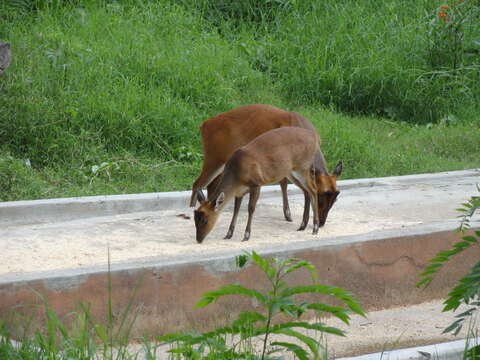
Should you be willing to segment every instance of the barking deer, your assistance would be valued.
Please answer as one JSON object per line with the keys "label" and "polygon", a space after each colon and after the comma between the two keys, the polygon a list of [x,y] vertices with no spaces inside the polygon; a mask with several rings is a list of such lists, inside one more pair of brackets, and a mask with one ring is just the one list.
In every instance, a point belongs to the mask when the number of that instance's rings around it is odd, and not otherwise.
{"label": "barking deer", "polygon": [[214,226],[223,208],[231,199],[235,197],[234,214],[226,238],[230,238],[233,234],[239,209],[243,195],[249,191],[248,219],[243,241],[250,239],[252,218],[260,192],[260,187],[266,184],[276,183],[287,177],[305,192],[305,199],[311,199],[314,217],[313,235],[318,232],[319,224],[319,209],[317,203],[317,186],[315,180],[315,162],[318,157],[319,149],[318,137],[315,132],[297,127],[282,127],[264,133],[246,145],[236,150],[226,164],[218,184],[213,193],[208,194],[208,201],[204,196],[201,190],[196,190],[200,206],[194,213],[196,229],[196,241],[201,243]]}
{"label": "barking deer", "polygon": [[[190,206],[194,207],[197,201],[198,190],[206,186],[208,196],[213,193],[220,179],[224,166],[227,161],[238,148],[247,144],[260,135],[268,131],[285,126],[298,127],[310,130],[316,133],[314,126],[305,118],[298,113],[285,111],[269,105],[254,104],[240,107],[217,115],[203,122],[200,129],[204,153],[204,161],[202,171],[193,184]],[[316,157],[317,187],[321,188],[323,192],[318,194],[321,227],[325,222],[326,216],[336,197],[336,178],[341,174],[341,164],[338,165],[333,174],[329,175],[320,148]],[[284,217],[288,221],[292,221],[287,194],[288,179],[279,180],[282,192]],[[303,230],[307,226],[309,214],[310,199],[306,194],[303,220],[299,230]],[[325,216],[321,215],[326,212]]]}

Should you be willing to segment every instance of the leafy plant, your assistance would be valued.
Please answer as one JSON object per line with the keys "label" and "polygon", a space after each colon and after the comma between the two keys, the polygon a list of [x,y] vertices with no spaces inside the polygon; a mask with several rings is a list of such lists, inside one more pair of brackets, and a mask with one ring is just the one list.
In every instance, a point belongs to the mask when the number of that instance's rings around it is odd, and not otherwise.
{"label": "leafy plant", "polygon": [[[476,196],[472,196],[467,202],[463,203],[461,208],[457,209],[460,213],[460,224],[457,230],[462,236],[462,240],[453,245],[452,249],[439,252],[435,257],[430,260],[430,265],[428,265],[420,275],[423,279],[417,283],[417,287],[428,286],[433,279],[435,274],[453,257],[465,251],[474,251],[480,240],[480,230],[473,231],[473,235],[467,235],[466,232],[471,229],[471,220],[473,216],[480,207],[480,197]],[[456,320],[444,330],[444,333],[451,332],[458,334],[466,320],[472,316],[480,307],[480,260],[471,268],[470,272],[459,280],[459,284],[452,289],[444,303],[443,311],[455,311],[462,304],[472,306],[466,311],[456,315]],[[480,192],[480,186],[477,187]]]}
{"label": "leafy plant", "polygon": [[[250,310],[241,312],[232,324],[206,333],[193,332],[170,334],[161,337],[160,340],[174,345],[170,352],[182,358],[195,359],[274,359],[273,355],[281,351],[291,352],[299,359],[320,359],[322,346],[316,339],[304,334],[300,330],[312,330],[316,333],[326,333],[341,336],[345,335],[342,330],[326,326],[320,321],[311,323],[299,319],[308,311],[333,315],[349,325],[349,313],[353,312],[362,316],[365,315],[357,301],[348,292],[341,288],[317,284],[316,268],[310,262],[298,259],[263,258],[253,251],[248,254],[236,257],[237,266],[242,268],[249,262],[257,265],[266,276],[270,284],[270,291],[263,292],[245,287],[239,284],[230,284],[204,294],[195,307],[203,307],[216,302],[225,296],[238,295],[246,297],[259,304],[263,311]],[[343,303],[347,308],[300,300],[295,296],[301,294],[328,295]],[[288,275],[303,269],[309,270],[313,284],[298,286],[290,286],[286,280]],[[274,335],[284,335],[292,340],[286,341],[271,340]],[[261,340],[260,350],[256,350],[252,343],[258,336]]]}

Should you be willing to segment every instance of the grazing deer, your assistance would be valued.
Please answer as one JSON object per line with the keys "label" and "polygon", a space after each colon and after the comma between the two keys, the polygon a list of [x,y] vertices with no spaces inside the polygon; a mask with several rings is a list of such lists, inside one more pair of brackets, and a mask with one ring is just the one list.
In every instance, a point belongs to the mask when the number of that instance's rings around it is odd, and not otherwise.
{"label": "grazing deer", "polygon": [[[298,113],[285,111],[269,105],[254,104],[240,107],[217,115],[203,122],[200,129],[204,153],[204,161],[202,171],[193,184],[190,207],[194,207],[197,200],[197,190],[207,186],[208,194],[212,193],[217,185],[226,162],[238,148],[247,144],[258,136],[267,131],[286,126],[301,127],[315,132],[313,125],[306,119]],[[284,217],[288,221],[292,221],[287,194],[288,179],[281,179],[280,184],[282,192]],[[326,172],[323,157],[320,152],[322,164],[321,168]],[[310,206],[306,206],[307,211]]]}
{"label": "grazing deer", "polygon": [[243,241],[248,240],[250,236],[252,218],[260,192],[260,187],[266,184],[279,182],[283,179],[288,178],[305,192],[305,199],[310,198],[313,204],[314,221],[313,234],[317,234],[319,227],[319,215],[317,201],[317,186],[315,182],[315,163],[319,153],[318,135],[313,131],[297,127],[282,127],[264,133],[246,145],[236,150],[226,164],[222,175],[214,192],[209,194],[206,200],[201,190],[197,189],[197,195],[201,205],[194,213],[196,229],[196,241],[201,243],[214,226],[223,208],[231,199],[235,197],[234,214],[227,235],[229,239],[233,233],[242,198],[246,192],[250,193],[248,208],[248,219]]}
{"label": "grazing deer", "polygon": [[[198,190],[207,186],[208,196],[214,191],[220,179],[225,164],[235,150],[247,144],[258,136],[267,131],[286,126],[291,126],[303,128],[316,132],[312,124],[305,118],[298,113],[285,111],[269,105],[254,104],[240,107],[217,115],[203,122],[200,129],[204,152],[204,163],[201,173],[193,184],[190,206],[194,207],[196,203]],[[318,195],[320,226],[324,225],[329,211],[338,195],[336,187],[336,178],[341,175],[342,166],[340,162],[332,174],[328,173],[323,155],[319,148],[315,161],[317,188],[321,189]],[[280,184],[282,192],[284,217],[288,221],[292,221],[288,202],[287,191],[288,179],[281,179]],[[310,201],[310,197],[305,193],[305,201],[303,219],[299,230],[304,230],[308,224]]]}

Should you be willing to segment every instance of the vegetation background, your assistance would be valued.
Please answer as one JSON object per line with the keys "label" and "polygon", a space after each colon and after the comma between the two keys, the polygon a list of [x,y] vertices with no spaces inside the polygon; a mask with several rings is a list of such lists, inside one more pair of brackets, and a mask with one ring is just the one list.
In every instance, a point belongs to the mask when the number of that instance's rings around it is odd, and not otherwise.
{"label": "vegetation background", "polygon": [[0,38],[12,45],[13,63],[0,78],[0,201],[70,196],[181,190],[188,189],[200,170],[202,157],[198,128],[202,121],[218,113],[247,103],[266,103],[302,113],[316,125],[323,142],[322,148],[330,166],[343,159],[345,178],[384,176],[480,167],[480,0],[388,0],[375,2],[363,0],[197,0],[116,0],[5,0],[0,3]]}

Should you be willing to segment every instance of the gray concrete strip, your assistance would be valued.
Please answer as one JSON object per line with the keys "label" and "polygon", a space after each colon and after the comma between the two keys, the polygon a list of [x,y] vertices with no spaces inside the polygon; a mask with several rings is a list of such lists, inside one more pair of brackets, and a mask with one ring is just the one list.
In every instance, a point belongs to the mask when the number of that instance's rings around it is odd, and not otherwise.
{"label": "gray concrete strip", "polygon": [[[114,195],[39,200],[6,202],[0,202],[0,226],[9,226],[14,225],[58,222],[71,220],[140,212],[166,210],[175,210],[185,208],[190,196],[190,191],[176,192]],[[426,182],[431,183],[448,181],[449,179],[468,178],[475,182],[480,182],[480,168],[460,171],[378,178],[347,180],[338,181],[339,188],[344,190],[356,188],[391,186],[412,184]],[[262,187],[262,198],[277,197],[280,192],[278,185]],[[300,194],[299,189],[291,185],[289,193],[293,195]]]}
{"label": "gray concrete strip", "polygon": [[474,338],[472,339],[466,339],[442,343],[431,345],[414,347],[403,349],[375,353],[352,357],[339,358],[338,360],[460,360],[464,358],[464,351],[480,343],[480,338]]}

